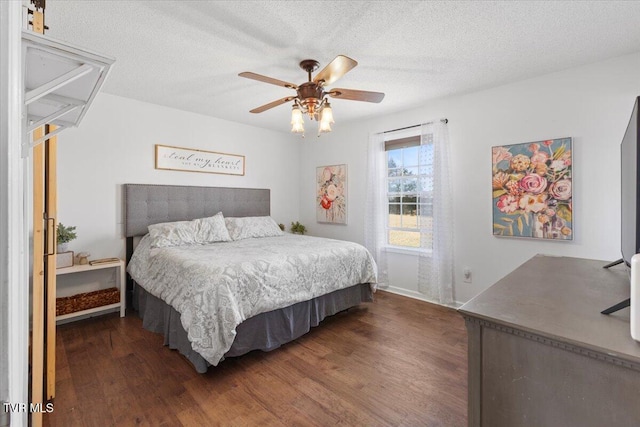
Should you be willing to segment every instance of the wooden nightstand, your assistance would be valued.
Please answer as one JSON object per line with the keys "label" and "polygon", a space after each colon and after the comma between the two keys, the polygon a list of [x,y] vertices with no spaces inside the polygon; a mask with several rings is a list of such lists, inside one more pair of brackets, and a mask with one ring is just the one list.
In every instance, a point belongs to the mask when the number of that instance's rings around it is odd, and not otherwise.
{"label": "wooden nightstand", "polygon": [[108,263],[92,265],[77,265],[70,267],[58,269],[56,272],[57,276],[68,274],[73,274],[111,268],[115,268],[117,270],[116,279],[116,286],[120,292],[120,301],[117,303],[101,306],[67,314],[58,316],[56,316],[56,321],[60,321],[116,308],[119,308],[120,312],[120,318],[125,316],[126,301],[125,298],[125,264],[123,260],[119,260],[117,261]]}

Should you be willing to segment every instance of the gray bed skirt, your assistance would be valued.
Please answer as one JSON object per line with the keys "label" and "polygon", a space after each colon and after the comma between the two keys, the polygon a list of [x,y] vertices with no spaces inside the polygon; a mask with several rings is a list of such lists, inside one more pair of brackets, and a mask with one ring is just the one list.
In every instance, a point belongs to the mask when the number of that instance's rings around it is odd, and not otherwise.
{"label": "gray bed skirt", "polygon": [[[373,302],[373,294],[369,284],[359,284],[284,308],[260,314],[246,320],[236,328],[237,335],[230,350],[225,354],[225,358],[239,356],[254,350],[270,351],[307,333],[311,327],[315,327],[325,318],[364,302]],[[205,373],[210,365],[205,359],[193,350],[180,320],[180,314],[172,307],[147,292],[136,284],[133,301],[134,308],[143,320],[143,327],[149,331],[164,334],[164,345],[177,350],[191,362],[198,373]]]}

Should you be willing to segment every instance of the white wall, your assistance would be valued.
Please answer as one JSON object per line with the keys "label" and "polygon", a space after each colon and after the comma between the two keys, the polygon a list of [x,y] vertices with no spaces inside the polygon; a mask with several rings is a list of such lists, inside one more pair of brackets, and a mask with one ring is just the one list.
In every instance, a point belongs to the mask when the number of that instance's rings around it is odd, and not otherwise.
{"label": "white wall", "polygon": [[[70,243],[69,249],[76,252],[87,251],[94,258],[125,256],[125,241],[123,235],[122,197],[121,186],[126,183],[166,184],[255,188],[271,188],[271,212],[276,221],[286,224],[298,218],[299,198],[296,183],[298,175],[299,144],[287,133],[280,133],[111,95],[99,94],[79,127],[65,131],[60,135],[58,145],[59,215],[58,220],[67,226],[77,225],[78,238]],[[161,170],[154,169],[154,144],[175,146],[245,155],[246,176],[240,176]]]}
{"label": "white wall", "polygon": [[[367,142],[370,134],[443,118],[449,118],[453,175],[453,189],[455,224],[455,299],[459,302],[467,301],[537,253],[610,260],[620,259],[620,161],[619,146],[630,116],[635,97],[640,94],[640,55],[636,54],[481,91],[431,102],[427,105],[383,118],[350,124],[340,123],[340,109],[358,107],[338,100],[333,105],[336,122],[333,133],[303,144],[300,159],[300,218],[312,234],[347,239],[362,243],[364,239],[364,214]],[[493,237],[492,233],[491,182],[491,146],[543,140],[558,137],[572,137],[574,150],[574,242],[547,242]],[[318,224],[315,219],[314,174],[316,166],[346,163],[349,169],[349,224],[345,226]],[[390,284],[395,291],[417,297],[417,262],[414,255],[391,254],[389,265]],[[462,282],[462,270],[466,265],[472,270],[472,284]]]}

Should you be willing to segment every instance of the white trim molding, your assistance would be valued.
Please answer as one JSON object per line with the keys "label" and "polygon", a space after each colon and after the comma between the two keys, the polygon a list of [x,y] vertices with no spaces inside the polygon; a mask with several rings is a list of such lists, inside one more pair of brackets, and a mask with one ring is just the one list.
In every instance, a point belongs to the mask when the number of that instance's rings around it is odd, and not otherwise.
{"label": "white trim molding", "polygon": [[422,301],[429,303],[451,308],[456,309],[464,304],[458,301],[454,301],[452,305],[444,304],[436,301],[430,300],[423,294],[417,291],[402,288],[393,286],[389,286],[384,288],[380,288],[377,290],[395,294]]}
{"label": "white trim molding", "polygon": [[[28,234],[25,206],[28,202],[25,190],[26,160],[22,158],[21,147],[23,133],[22,120],[23,87],[21,37],[22,27],[22,3],[16,0],[0,2],[0,163],[0,274],[0,329],[0,400],[12,403],[28,403],[28,347],[29,315]],[[27,426],[27,413],[10,413],[10,426]]]}

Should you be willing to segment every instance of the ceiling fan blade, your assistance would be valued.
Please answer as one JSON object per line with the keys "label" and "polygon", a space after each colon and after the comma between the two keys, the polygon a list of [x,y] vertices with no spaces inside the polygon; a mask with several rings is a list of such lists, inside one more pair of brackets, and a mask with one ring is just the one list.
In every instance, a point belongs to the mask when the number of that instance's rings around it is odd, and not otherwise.
{"label": "ceiling fan blade", "polygon": [[338,55],[335,59],[321,70],[316,76],[313,81],[317,83],[323,82],[322,85],[326,86],[331,84],[344,75],[353,68],[358,65],[357,61],[343,55]]}
{"label": "ceiling fan blade", "polygon": [[260,113],[275,107],[283,104],[292,100],[296,98],[296,96],[290,96],[272,102],[256,108],[252,110],[249,111],[252,113]]}
{"label": "ceiling fan blade", "polygon": [[347,89],[339,88],[335,88],[326,94],[334,98],[352,100],[379,103],[384,99],[385,95],[384,93],[366,91]]}
{"label": "ceiling fan blade", "polygon": [[238,74],[239,76],[251,79],[284,87],[296,90],[298,86],[292,83],[287,82],[273,78],[250,72],[243,72]]}

